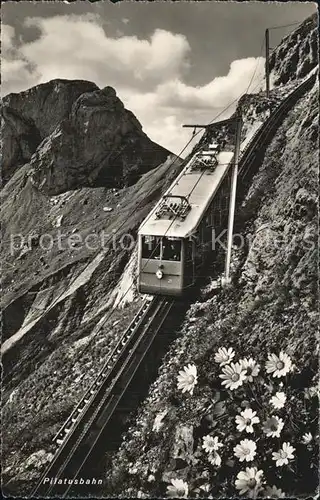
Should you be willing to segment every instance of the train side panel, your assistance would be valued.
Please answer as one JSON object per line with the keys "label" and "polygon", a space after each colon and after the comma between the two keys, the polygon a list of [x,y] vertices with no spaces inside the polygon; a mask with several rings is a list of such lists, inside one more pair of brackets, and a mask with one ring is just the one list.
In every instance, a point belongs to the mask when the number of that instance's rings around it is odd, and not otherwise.
{"label": "train side panel", "polygon": [[[182,283],[182,261],[176,262],[172,261],[145,259],[142,258],[140,262],[139,287],[139,292],[144,293],[157,295],[180,296],[183,294]],[[160,280],[157,276],[157,271],[160,269],[162,273],[162,277]]]}

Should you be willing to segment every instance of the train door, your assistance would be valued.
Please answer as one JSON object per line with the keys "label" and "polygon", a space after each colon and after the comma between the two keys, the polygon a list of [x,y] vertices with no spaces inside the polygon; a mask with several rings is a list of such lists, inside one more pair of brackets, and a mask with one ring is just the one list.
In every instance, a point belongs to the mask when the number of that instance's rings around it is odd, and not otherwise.
{"label": "train door", "polygon": [[189,287],[193,285],[195,281],[195,242],[191,239],[187,239],[189,240],[184,240],[183,252],[184,258],[183,257],[184,263],[184,277],[183,284],[184,288]]}
{"label": "train door", "polygon": [[204,259],[203,237],[203,231],[201,225],[198,229],[195,241],[194,242],[194,260],[195,272],[197,278],[200,274],[201,269],[203,265]]}

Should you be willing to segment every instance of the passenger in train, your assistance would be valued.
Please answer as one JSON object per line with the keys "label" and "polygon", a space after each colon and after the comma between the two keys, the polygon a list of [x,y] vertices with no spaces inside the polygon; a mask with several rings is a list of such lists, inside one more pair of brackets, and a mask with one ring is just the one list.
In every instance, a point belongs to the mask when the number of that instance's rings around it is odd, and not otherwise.
{"label": "passenger in train", "polygon": [[179,261],[180,259],[181,247],[181,242],[179,241],[171,241],[164,237],[163,239],[162,246],[163,251],[162,252],[162,256],[163,260]]}

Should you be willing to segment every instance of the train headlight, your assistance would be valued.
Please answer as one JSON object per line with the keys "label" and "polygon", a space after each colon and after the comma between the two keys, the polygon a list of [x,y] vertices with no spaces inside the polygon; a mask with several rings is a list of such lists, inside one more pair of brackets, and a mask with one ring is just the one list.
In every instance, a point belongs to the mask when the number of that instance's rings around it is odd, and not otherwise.
{"label": "train headlight", "polygon": [[163,273],[159,268],[156,273],[156,276],[159,280],[162,279],[163,275]]}

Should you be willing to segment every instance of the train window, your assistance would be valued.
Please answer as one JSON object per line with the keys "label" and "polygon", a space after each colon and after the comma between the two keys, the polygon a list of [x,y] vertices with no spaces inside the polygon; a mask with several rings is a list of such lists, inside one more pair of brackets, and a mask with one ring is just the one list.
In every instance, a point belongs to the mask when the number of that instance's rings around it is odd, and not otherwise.
{"label": "train window", "polygon": [[180,261],[181,259],[181,240],[171,240],[165,237],[163,237],[162,242],[162,259],[165,260],[176,261]]}
{"label": "train window", "polygon": [[213,225],[213,216],[212,209],[206,217],[205,220],[205,226],[208,227],[212,227]]}
{"label": "train window", "polygon": [[150,235],[146,236],[142,236],[142,258],[153,259],[160,259],[161,242],[161,238],[160,237],[148,236]]}

